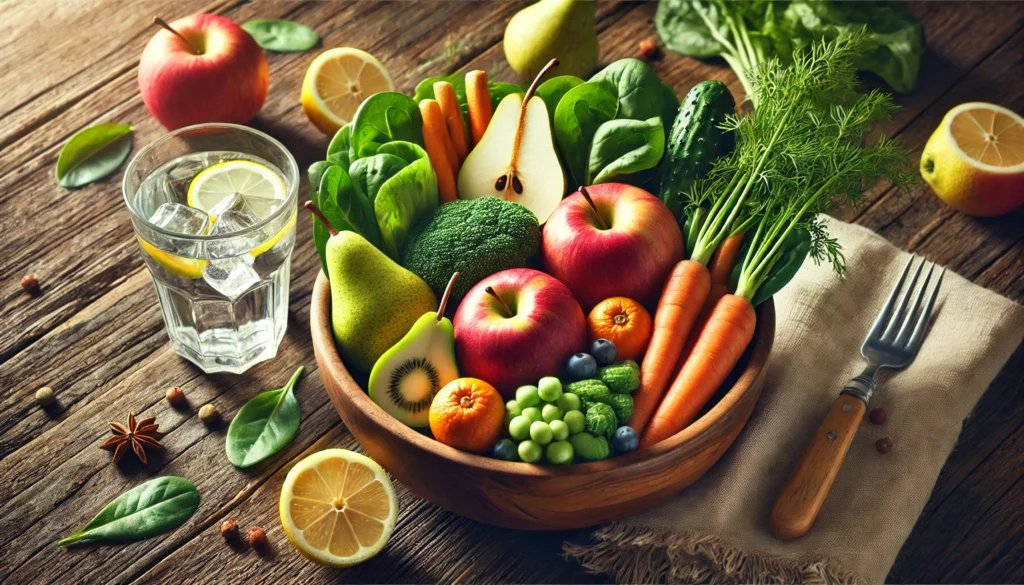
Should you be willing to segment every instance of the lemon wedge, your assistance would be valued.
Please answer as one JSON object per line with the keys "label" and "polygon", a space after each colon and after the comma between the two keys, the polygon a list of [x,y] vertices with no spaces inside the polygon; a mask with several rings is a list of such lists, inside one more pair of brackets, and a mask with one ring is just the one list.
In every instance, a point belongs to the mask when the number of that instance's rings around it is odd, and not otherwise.
{"label": "lemon wedge", "polygon": [[190,279],[196,279],[201,278],[208,261],[180,256],[163,251],[141,238],[138,238],[141,246],[145,252],[158,264],[173,274],[182,277]]}
{"label": "lemon wedge", "polygon": [[302,555],[320,564],[336,567],[345,567],[357,564],[374,556],[387,544],[397,521],[398,503],[389,477],[377,463],[361,454],[341,449],[328,449],[309,456],[297,463],[289,472],[282,487],[279,507],[282,525],[289,539]]}
{"label": "lemon wedge", "polygon": [[301,95],[301,102],[308,119],[325,134],[333,135],[343,126],[352,120],[358,107],[366,98],[375,93],[394,90],[394,83],[389,73],[376,58],[362,50],[347,47],[328,49],[316,57],[310,65],[304,78]]}
{"label": "lemon wedge", "polygon": [[1024,203],[1024,118],[1007,108],[983,102],[969,102],[957,106],[950,110],[928,141],[922,154],[920,170],[923,177],[939,198],[956,209],[971,215],[982,216],[995,216],[1009,212]]}

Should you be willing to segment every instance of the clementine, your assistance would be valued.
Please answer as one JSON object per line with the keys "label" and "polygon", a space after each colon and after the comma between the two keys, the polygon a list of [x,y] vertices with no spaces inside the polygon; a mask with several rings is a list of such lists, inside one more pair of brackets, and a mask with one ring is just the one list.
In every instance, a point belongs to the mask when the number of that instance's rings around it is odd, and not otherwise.
{"label": "clementine", "polygon": [[481,454],[489,453],[502,432],[505,416],[505,407],[500,393],[491,385],[480,379],[464,377],[451,381],[436,393],[429,410],[429,426],[436,440],[460,450]]}
{"label": "clementine", "polygon": [[589,340],[592,342],[603,337],[613,342],[617,349],[617,360],[641,361],[652,333],[652,320],[648,311],[637,301],[624,297],[612,297],[599,302],[591,311],[587,319]]}

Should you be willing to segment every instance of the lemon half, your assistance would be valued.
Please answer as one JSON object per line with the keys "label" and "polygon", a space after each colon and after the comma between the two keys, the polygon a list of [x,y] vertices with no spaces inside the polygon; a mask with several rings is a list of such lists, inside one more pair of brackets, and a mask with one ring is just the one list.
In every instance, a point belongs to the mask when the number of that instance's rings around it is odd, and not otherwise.
{"label": "lemon half", "polygon": [[302,86],[301,101],[304,111],[311,122],[325,134],[333,135],[343,126],[352,120],[356,111],[365,98],[379,92],[394,91],[394,83],[389,73],[376,58],[362,50],[346,47],[328,49],[316,57],[308,68]]}

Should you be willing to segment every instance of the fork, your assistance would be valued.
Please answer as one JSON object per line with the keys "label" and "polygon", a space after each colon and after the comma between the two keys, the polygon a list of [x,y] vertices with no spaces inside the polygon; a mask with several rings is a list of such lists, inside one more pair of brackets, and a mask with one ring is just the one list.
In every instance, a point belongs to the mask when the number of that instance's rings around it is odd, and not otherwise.
{"label": "fork", "polygon": [[[863,343],[861,353],[867,364],[863,372],[848,382],[815,434],[777,499],[769,517],[769,527],[776,538],[786,540],[801,537],[811,528],[826,498],[866,411],[870,399],[876,388],[875,376],[881,368],[901,369],[913,362],[925,336],[945,270],[940,271],[925,300],[936,266],[922,260],[914,271],[908,286],[904,286],[915,260],[912,255]],[[925,264],[930,264],[921,287],[916,286]]]}

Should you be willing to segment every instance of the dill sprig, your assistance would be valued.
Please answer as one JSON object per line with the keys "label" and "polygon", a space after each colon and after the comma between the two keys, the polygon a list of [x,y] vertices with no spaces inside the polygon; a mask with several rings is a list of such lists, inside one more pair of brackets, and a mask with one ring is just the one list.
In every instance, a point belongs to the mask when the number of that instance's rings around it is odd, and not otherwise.
{"label": "dill sprig", "polygon": [[844,263],[840,247],[828,234],[817,216],[837,204],[862,200],[864,191],[883,178],[901,188],[914,180],[907,151],[891,138],[868,136],[872,124],[888,119],[896,109],[889,95],[881,91],[857,92],[856,60],[864,51],[864,33],[844,34],[832,41],[813,45],[809,51],[795,54],[793,64],[785,66],[773,58],[751,71],[750,82],[757,106],[751,114],[730,116],[724,126],[735,133],[736,147],[732,154],[717,161],[712,170],[689,194],[690,207],[709,210],[697,230],[691,258],[706,265],[719,244],[734,233],[747,232],[751,242],[742,266],[736,294],[751,299],[784,253],[784,242],[795,229],[804,229],[811,235],[811,254],[816,261],[828,261],[842,274]]}

